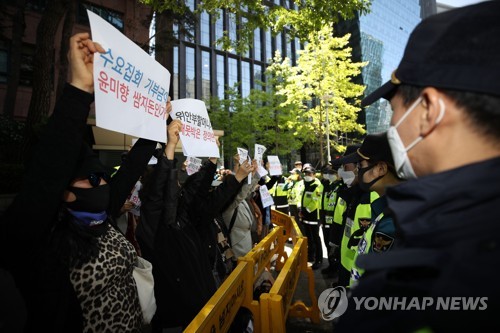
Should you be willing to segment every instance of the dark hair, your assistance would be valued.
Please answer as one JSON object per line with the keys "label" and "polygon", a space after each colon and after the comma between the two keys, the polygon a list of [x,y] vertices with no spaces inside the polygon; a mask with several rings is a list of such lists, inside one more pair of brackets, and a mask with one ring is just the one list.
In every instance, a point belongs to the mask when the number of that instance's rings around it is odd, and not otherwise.
{"label": "dark hair", "polygon": [[[500,97],[479,93],[445,89],[439,89],[445,94],[455,101],[458,107],[462,107],[465,111],[467,115],[477,132],[495,140],[500,140]],[[404,105],[407,106],[419,97],[424,87],[403,84],[398,88],[397,93],[402,97]]]}

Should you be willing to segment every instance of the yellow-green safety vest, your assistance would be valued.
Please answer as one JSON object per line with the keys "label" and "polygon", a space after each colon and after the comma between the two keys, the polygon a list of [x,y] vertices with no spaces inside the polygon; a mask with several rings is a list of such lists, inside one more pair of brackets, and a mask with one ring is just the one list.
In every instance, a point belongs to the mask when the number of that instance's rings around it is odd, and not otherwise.
{"label": "yellow-green safety vest", "polygon": [[[338,190],[340,186],[339,182],[336,187],[331,191],[329,195],[324,197],[323,200],[322,204],[322,208],[325,212],[325,223],[331,225],[334,221],[334,216],[337,200],[338,194]],[[337,223],[342,224],[342,220],[340,220],[340,223],[338,221]]]}
{"label": "yellow-green safety vest", "polygon": [[349,272],[350,272],[353,266],[354,258],[357,248],[350,249],[347,245],[352,234],[357,231],[360,227],[359,220],[364,219],[371,220],[371,203],[376,200],[379,196],[377,193],[372,191],[370,194],[370,202],[366,203],[360,203],[356,208],[354,219],[347,217],[342,238],[341,245],[341,263],[344,268]]}
{"label": "yellow-green safety vest", "polygon": [[317,217],[319,220],[319,214],[320,210],[319,209],[321,205],[321,199],[322,195],[323,187],[319,179],[315,178],[313,182],[317,185],[312,192],[306,191],[304,183],[301,193],[302,193],[301,198],[303,198],[302,203],[302,208],[307,210],[308,212],[312,212],[317,209]]}
{"label": "yellow-green safety vest", "polygon": [[287,196],[289,205],[296,205],[297,207],[301,207],[301,198],[300,196],[302,192],[301,189],[304,185],[303,179],[299,181],[294,181],[292,185],[289,184],[285,187],[288,194]]}
{"label": "yellow-green safety vest", "polygon": [[377,217],[363,235],[360,241],[356,252],[354,258],[353,262],[353,266],[351,270],[350,286],[352,287],[358,282],[356,282],[361,276],[364,272],[364,270],[356,265],[356,261],[359,255],[367,254],[370,250],[373,242],[372,239],[373,233],[379,221],[383,218],[384,215],[382,211]]}

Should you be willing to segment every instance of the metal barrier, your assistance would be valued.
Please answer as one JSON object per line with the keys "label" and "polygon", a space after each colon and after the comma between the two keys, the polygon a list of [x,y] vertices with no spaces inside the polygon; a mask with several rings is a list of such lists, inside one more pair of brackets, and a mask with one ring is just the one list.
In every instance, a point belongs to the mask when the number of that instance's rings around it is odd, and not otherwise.
{"label": "metal barrier", "polygon": [[[285,325],[288,315],[296,317],[309,317],[314,323],[319,323],[319,311],[314,286],[314,277],[312,269],[307,266],[307,238],[303,237],[295,221],[288,215],[272,210],[271,217],[272,222],[275,226],[271,232],[245,256],[238,259],[238,265],[194,319],[184,332],[205,332],[210,333],[227,332],[240,307],[247,307],[253,314],[255,332],[285,332]],[[258,301],[253,299],[253,285],[266,267],[270,268],[273,261],[275,261],[275,269],[280,272],[274,284],[269,293],[263,293]],[[301,301],[291,303],[301,272],[306,272],[309,282],[309,294],[313,305],[308,307]],[[291,237],[294,247],[289,257],[285,250],[285,241]]]}

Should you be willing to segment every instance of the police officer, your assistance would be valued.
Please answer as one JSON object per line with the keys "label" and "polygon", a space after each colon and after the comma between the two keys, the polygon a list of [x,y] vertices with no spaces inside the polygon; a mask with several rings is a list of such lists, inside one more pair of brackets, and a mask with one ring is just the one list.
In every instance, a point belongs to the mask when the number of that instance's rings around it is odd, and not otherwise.
{"label": "police officer", "polygon": [[397,185],[402,181],[397,175],[395,170],[390,148],[388,142],[386,133],[375,135],[370,135],[366,136],[361,146],[357,151],[360,158],[360,168],[358,172],[358,183],[362,190],[366,192],[375,191],[380,197],[371,203],[372,223],[368,228],[361,228],[351,236],[351,240],[355,239],[359,237],[360,239],[354,259],[354,264],[351,270],[351,288],[355,286],[359,278],[363,274],[364,270],[358,267],[356,263],[358,256],[366,254],[370,252],[379,253],[383,253],[391,249],[393,245],[395,236],[395,229],[391,212],[387,207],[387,201],[385,195],[386,187]]}
{"label": "police officer", "polygon": [[320,209],[323,186],[320,181],[320,180],[315,177],[315,169],[311,166],[303,168],[304,180],[304,184],[301,195],[301,205],[300,216],[305,232],[305,234],[308,239],[308,261],[313,262],[312,269],[319,269],[322,265],[323,254],[322,245],[319,233],[319,227]]}
{"label": "police officer", "polygon": [[343,231],[340,242],[340,261],[338,286],[349,286],[350,274],[358,243],[351,240],[351,236],[360,228],[366,228],[371,223],[371,209],[370,204],[379,196],[374,192],[366,193],[359,187],[358,180],[359,161],[362,160],[357,153],[358,145],[352,145],[347,147],[346,152],[342,158],[335,161],[343,165],[338,170],[339,175],[348,188],[338,193],[344,200],[343,205],[337,205],[342,212],[343,210],[342,219]]}
{"label": "police officer", "polygon": [[338,271],[338,267],[336,267],[338,260],[333,254],[330,239],[330,234],[334,228],[336,230],[332,232],[340,233],[337,229],[342,227],[342,223],[334,223],[334,212],[338,197],[338,190],[342,184],[342,181],[337,179],[337,171],[331,165],[327,165],[322,171],[323,179],[322,178],[323,192],[321,203],[320,220],[323,233],[323,238],[328,254],[328,261],[329,265],[320,272],[324,274],[332,275]]}
{"label": "police officer", "polygon": [[[500,45],[500,1],[486,1],[431,16],[421,21],[410,35],[402,60],[389,81],[363,100],[364,105],[370,104],[382,97],[390,101],[393,112],[390,127],[387,134],[397,173],[409,181],[387,189],[386,195],[389,207],[393,212],[397,232],[394,247],[383,255],[368,254],[359,258],[357,264],[366,270],[357,287],[352,290],[352,297],[377,299],[400,296],[420,304],[424,298],[429,305],[423,309],[414,307],[398,311],[371,311],[365,307],[348,307],[335,328],[336,332],[475,332],[499,330],[500,288],[498,281],[498,268],[500,264],[500,225],[497,212],[500,205]],[[453,304],[443,308],[436,305]]]}

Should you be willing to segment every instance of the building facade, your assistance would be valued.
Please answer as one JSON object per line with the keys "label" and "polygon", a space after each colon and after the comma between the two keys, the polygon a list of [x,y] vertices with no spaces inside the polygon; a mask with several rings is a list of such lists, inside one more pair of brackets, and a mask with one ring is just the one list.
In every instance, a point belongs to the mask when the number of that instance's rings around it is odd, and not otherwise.
{"label": "building facade", "polygon": [[[410,34],[418,23],[424,18],[436,13],[436,0],[372,0],[370,13],[361,16],[347,22],[343,22],[338,25],[337,34],[351,33],[351,45],[353,49],[353,57],[355,61],[367,61],[368,65],[362,69],[362,75],[360,83],[366,85],[365,96],[372,92],[384,82],[390,79],[391,74],[397,67],[403,55],[404,49]],[[390,105],[386,100],[380,100],[365,109],[366,129],[368,134],[379,133],[387,130],[392,113]]]}

